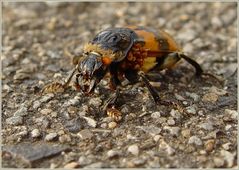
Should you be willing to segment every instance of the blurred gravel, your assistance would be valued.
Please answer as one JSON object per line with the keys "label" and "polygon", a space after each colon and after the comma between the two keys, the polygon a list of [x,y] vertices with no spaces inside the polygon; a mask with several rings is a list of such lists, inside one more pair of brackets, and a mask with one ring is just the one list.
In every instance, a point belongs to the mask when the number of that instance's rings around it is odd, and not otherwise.
{"label": "blurred gravel", "polygon": [[[2,142],[3,146],[2,159],[3,167],[16,168],[30,167],[45,168],[90,168],[95,167],[104,168],[126,167],[169,168],[238,168],[237,161],[237,78],[235,72],[237,65],[237,24],[237,3],[137,3],[133,2],[127,3],[27,3],[5,2],[3,10],[3,47],[2,64],[3,68],[2,81]],[[118,106],[123,114],[123,121],[115,123],[98,109],[110,93],[107,86],[107,79],[101,82],[92,96],[85,96],[70,89],[61,94],[52,94],[40,95],[39,91],[48,83],[54,81],[62,81],[73,67],[72,58],[66,51],[75,54],[80,53],[84,44],[90,40],[99,31],[106,28],[127,25],[141,25],[165,30],[171,34],[184,49],[186,53],[194,58],[208,72],[225,77],[225,83],[221,85],[209,78],[205,80],[192,78],[194,69],[184,61],[173,70],[152,76],[152,80],[160,83],[159,92],[162,98],[177,102],[182,106],[184,110],[178,110],[170,106],[155,105],[146,88],[139,84],[125,87],[120,96]]]}

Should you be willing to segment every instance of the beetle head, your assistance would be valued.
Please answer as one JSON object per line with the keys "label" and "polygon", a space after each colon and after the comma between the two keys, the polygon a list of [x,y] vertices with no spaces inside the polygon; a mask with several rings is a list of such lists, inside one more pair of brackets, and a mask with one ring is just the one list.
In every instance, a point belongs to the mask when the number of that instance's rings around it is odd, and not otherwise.
{"label": "beetle head", "polygon": [[103,77],[104,76],[107,69],[107,68],[104,64],[103,66],[101,55],[97,53],[93,52],[92,52],[88,54],[87,54],[79,61],[78,66],[78,72],[79,72],[76,76],[78,85],[79,85],[81,90],[85,93],[89,93],[94,89],[96,85]]}

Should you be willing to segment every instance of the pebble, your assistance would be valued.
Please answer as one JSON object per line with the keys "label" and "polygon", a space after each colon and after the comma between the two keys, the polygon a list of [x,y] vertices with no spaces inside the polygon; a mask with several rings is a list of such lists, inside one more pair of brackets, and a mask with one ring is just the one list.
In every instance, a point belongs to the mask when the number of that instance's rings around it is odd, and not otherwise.
{"label": "pebble", "polygon": [[73,106],[69,106],[67,109],[68,113],[72,114],[76,114],[78,112],[78,108]]}
{"label": "pebble", "polygon": [[88,129],[83,129],[85,130],[81,130],[78,134],[80,137],[80,138],[84,140],[85,139],[91,139],[93,137],[93,133]]}
{"label": "pebble", "polygon": [[186,107],[186,111],[191,114],[195,115],[196,113],[196,109],[194,105]]}
{"label": "pebble", "polygon": [[202,97],[202,101],[205,102],[210,102],[215,103],[218,99],[219,96],[215,93],[207,93]]}
{"label": "pebble", "polygon": [[234,159],[236,158],[236,154],[237,152],[232,153],[228,151],[224,150],[221,150],[220,153],[222,157],[224,157],[225,162],[227,162],[227,167],[230,168],[232,167],[234,163]]}
{"label": "pebble", "polygon": [[167,121],[168,125],[172,126],[175,125],[175,122],[173,118],[169,118]]}
{"label": "pebble", "polygon": [[91,163],[92,161],[92,159],[88,159],[87,157],[83,155],[84,156],[80,156],[78,160],[79,164],[83,166]]}
{"label": "pebble", "polygon": [[34,138],[36,138],[40,136],[41,134],[39,129],[33,129],[31,132],[31,136]]}
{"label": "pebble", "polygon": [[159,152],[166,153],[170,156],[174,155],[175,153],[175,149],[174,149],[170,146],[166,143],[168,142],[165,142],[162,138],[159,143],[159,148],[158,146]]}
{"label": "pebble", "polygon": [[156,127],[156,126],[151,125],[149,126],[138,126],[136,127],[141,129],[147,133],[148,133],[153,136],[157,135],[161,132],[161,128]]}
{"label": "pebble", "polygon": [[214,86],[212,86],[209,90],[210,93],[214,93],[221,96],[226,95],[228,92],[222,89],[220,89]]}
{"label": "pebble", "polygon": [[222,145],[222,147],[226,150],[228,151],[230,149],[231,143],[229,142]]}
{"label": "pebble", "polygon": [[175,94],[175,98],[180,101],[184,101],[186,99],[184,97],[176,93]]}
{"label": "pebble", "polygon": [[41,106],[41,102],[37,100],[38,101],[34,101],[33,103],[33,107],[32,105],[33,109],[37,110],[35,109],[37,109]]}
{"label": "pebble", "polygon": [[139,148],[137,144],[132,144],[134,145],[130,145],[127,150],[128,152],[136,156],[138,156],[139,152]]}
{"label": "pebble", "polygon": [[85,119],[89,126],[95,128],[97,126],[97,122],[93,119],[89,117],[84,117],[83,115],[84,120]]}
{"label": "pebble", "polygon": [[15,112],[14,115],[15,116],[24,116],[28,115],[27,108],[23,106],[24,107],[22,107]]}
{"label": "pebble", "polygon": [[180,120],[182,116],[181,117],[181,113],[177,110],[172,109],[170,112],[170,114],[174,119],[179,120]]}
{"label": "pebble", "polygon": [[179,136],[180,128],[175,126],[176,127],[165,126],[163,129],[168,131],[170,134],[170,135],[175,136]]}
{"label": "pebble", "polygon": [[199,95],[198,95],[195,93],[185,92],[186,96],[190,97],[191,98],[196,102],[199,101],[199,97],[200,99]]}
{"label": "pebble", "polygon": [[50,114],[52,111],[51,109],[42,109],[40,112],[41,114],[46,115]]}
{"label": "pebble", "polygon": [[70,168],[68,169],[77,168],[79,167],[79,163],[77,162],[69,162],[71,163],[67,163],[64,167],[65,168]]}
{"label": "pebble", "polygon": [[206,141],[204,145],[205,146],[205,150],[208,152],[212,152],[214,148],[215,144],[215,140],[213,139]]}
{"label": "pebble", "polygon": [[197,126],[205,130],[212,131],[214,129],[213,126],[212,122],[209,121],[209,122],[202,123]]}
{"label": "pebble", "polygon": [[239,113],[235,110],[225,109],[225,114],[230,116],[231,119],[236,120],[237,120],[238,114]]}
{"label": "pebble", "polygon": [[213,161],[215,165],[215,167],[220,168],[218,167],[223,167],[224,163],[225,163],[224,159],[218,157],[214,157],[213,160]]}
{"label": "pebble", "polygon": [[154,141],[156,142],[160,141],[158,140],[163,136],[159,135],[155,135],[153,138]]}
{"label": "pebble", "polygon": [[15,126],[19,125],[22,125],[23,123],[23,117],[19,116],[14,116],[6,119],[6,123],[10,125],[17,125]]}
{"label": "pebble", "polygon": [[189,138],[191,134],[191,133],[190,129],[185,129],[181,131],[182,136],[186,138]]}
{"label": "pebble", "polygon": [[195,136],[191,136],[188,141],[188,144],[194,144],[198,146],[202,145],[203,144],[201,139],[199,137]]}
{"label": "pebble", "polygon": [[107,157],[109,158],[113,158],[121,155],[121,152],[116,150],[109,150],[107,153]]}
{"label": "pebble", "polygon": [[117,123],[113,121],[114,122],[109,122],[108,124],[108,128],[113,129],[117,127]]}
{"label": "pebble", "polygon": [[50,133],[45,136],[45,140],[47,141],[51,141],[55,139],[58,135],[57,133],[53,132],[54,133]]}
{"label": "pebble", "polygon": [[[70,99],[68,102],[68,105],[76,106],[80,103],[79,99],[73,98],[74,99]],[[76,97],[78,97],[77,95]]]}
{"label": "pebble", "polygon": [[67,143],[71,142],[71,138],[70,135],[64,134],[65,135],[61,135],[59,138],[59,141],[62,143]]}
{"label": "pebble", "polygon": [[153,112],[151,115],[151,116],[153,119],[157,119],[161,117],[161,113],[159,112]]}
{"label": "pebble", "polygon": [[231,129],[232,125],[226,125],[225,128],[226,131],[229,131]]}
{"label": "pebble", "polygon": [[91,98],[89,102],[89,104],[95,106],[96,107],[100,107],[102,103],[102,100],[99,98]]}

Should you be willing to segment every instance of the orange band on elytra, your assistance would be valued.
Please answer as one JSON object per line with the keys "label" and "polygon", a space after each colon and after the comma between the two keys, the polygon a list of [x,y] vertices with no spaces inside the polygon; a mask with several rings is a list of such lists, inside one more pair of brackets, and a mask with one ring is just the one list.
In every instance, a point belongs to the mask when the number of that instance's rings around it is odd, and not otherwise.
{"label": "orange band on elytra", "polygon": [[110,57],[102,57],[102,61],[104,65],[108,65],[111,64],[112,61]]}

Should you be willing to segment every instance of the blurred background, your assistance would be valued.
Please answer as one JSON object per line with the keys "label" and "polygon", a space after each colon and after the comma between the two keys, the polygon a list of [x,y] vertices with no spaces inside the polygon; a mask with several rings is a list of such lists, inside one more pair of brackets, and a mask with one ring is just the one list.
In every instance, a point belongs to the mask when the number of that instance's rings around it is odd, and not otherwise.
{"label": "blurred background", "polygon": [[[68,168],[81,167],[120,167],[187,168],[221,167],[226,168],[237,168],[237,92],[237,79],[234,73],[237,67],[237,2],[218,2],[196,3],[124,2],[111,3],[101,2],[89,2],[55,3],[49,2],[35,3],[3,2],[3,25],[2,40],[3,46],[2,65],[3,69],[2,78],[2,137],[3,149],[8,152],[3,152],[3,167],[32,167],[49,168],[64,167]],[[92,39],[97,32],[110,27],[123,27],[127,25],[146,26],[167,31],[182,47],[187,55],[195,59],[207,72],[224,76],[226,80],[225,86],[220,86],[216,83],[197,80],[187,83],[184,78],[191,78],[194,72],[193,68],[184,61],[179,68],[174,70],[174,76],[165,76],[164,86],[159,87],[160,95],[184,104],[190,115],[184,115],[175,111],[173,107],[156,106],[147,94],[147,88],[135,86],[124,90],[121,95],[121,111],[125,113],[123,121],[112,130],[108,128],[109,118],[92,115],[91,111],[99,111],[99,106],[110,92],[102,93],[92,98],[70,90],[63,94],[42,96],[37,93],[46,84],[57,80],[62,81],[73,67],[72,62],[72,56],[80,53],[85,43]],[[79,114],[83,114],[103,131],[91,131],[87,123],[78,118]],[[70,145],[71,152],[64,152],[63,144]],[[22,159],[18,162],[12,159],[14,155]],[[41,144],[40,148],[34,150],[35,144]],[[53,155],[57,155],[48,160],[43,158]],[[59,146],[58,149],[54,149],[53,144]],[[83,131],[81,138],[77,135]],[[88,140],[82,140],[83,136]]]}

